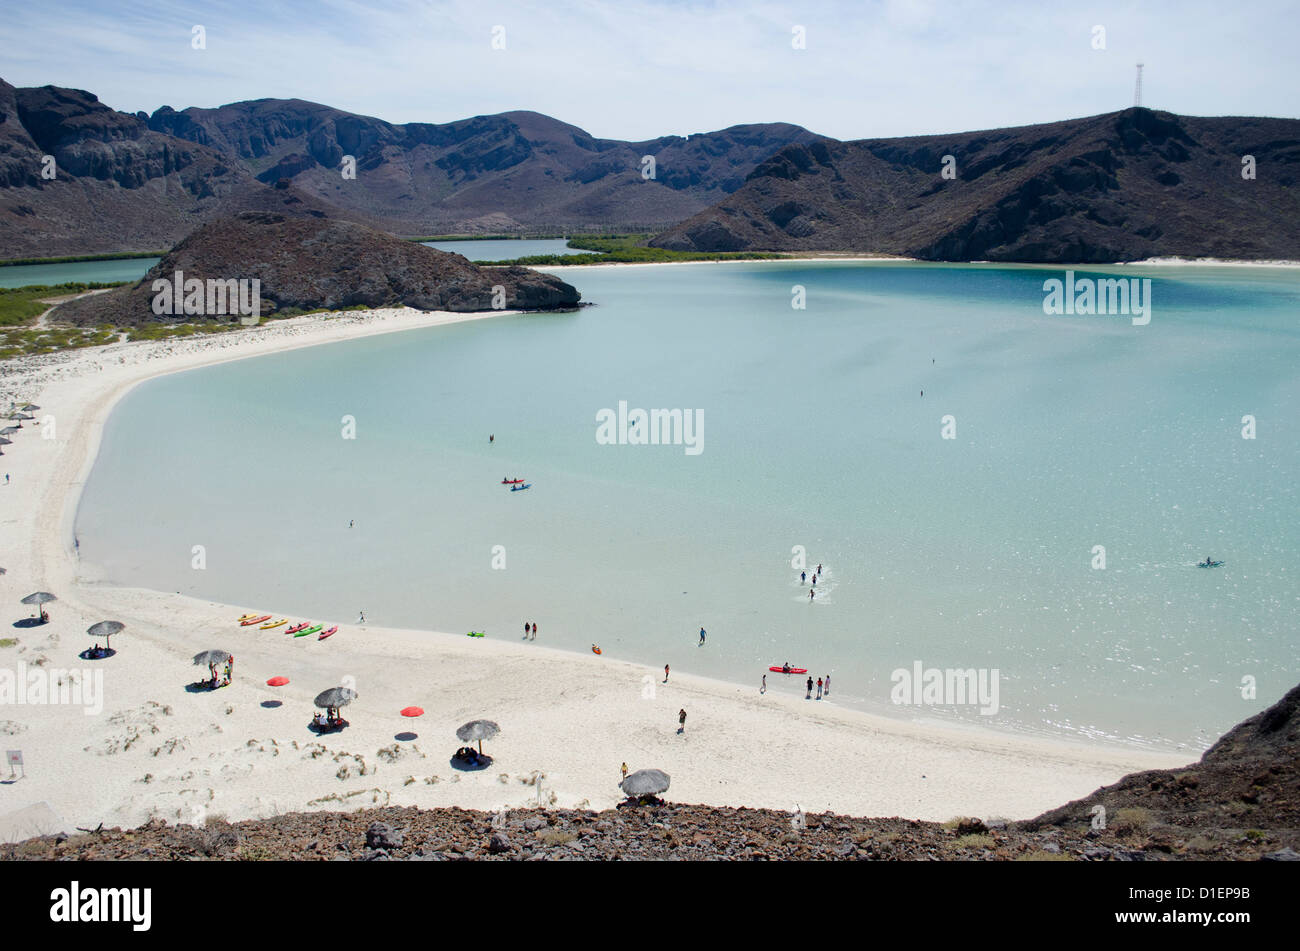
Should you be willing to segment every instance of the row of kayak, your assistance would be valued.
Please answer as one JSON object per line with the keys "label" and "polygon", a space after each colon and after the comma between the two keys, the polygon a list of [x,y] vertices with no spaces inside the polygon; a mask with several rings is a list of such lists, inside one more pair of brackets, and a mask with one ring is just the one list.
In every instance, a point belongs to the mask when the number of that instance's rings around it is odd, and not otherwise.
{"label": "row of kayak", "polygon": [[[301,622],[285,628],[285,633],[297,637],[304,637],[314,634],[318,634],[318,640],[323,640],[338,632],[338,625],[325,629],[323,624],[314,624],[310,622]],[[261,615],[245,614],[238,619],[238,623],[243,627],[257,626],[263,630],[269,630],[289,624],[287,617],[273,620],[271,615]]]}

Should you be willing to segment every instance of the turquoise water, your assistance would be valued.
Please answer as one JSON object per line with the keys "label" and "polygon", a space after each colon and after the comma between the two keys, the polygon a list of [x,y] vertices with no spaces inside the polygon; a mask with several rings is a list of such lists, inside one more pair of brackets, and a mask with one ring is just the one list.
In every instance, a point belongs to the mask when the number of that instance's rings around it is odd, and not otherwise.
{"label": "turquoise water", "polygon": [[28,265],[19,265],[0,267],[0,288],[11,288],[32,285],[54,285],[71,282],[106,283],[137,280],[159,261],[158,257]]}
{"label": "turquoise water", "polygon": [[[157,256],[116,260],[9,266],[0,268],[0,289],[34,285],[52,285],[71,282],[103,282],[136,281],[158,262]],[[568,248],[566,240],[501,240],[424,242],[427,246],[464,255],[472,261],[506,260],[525,256],[547,254],[587,254],[591,252]]]}
{"label": "turquoise water", "polygon": [[565,239],[506,239],[508,240],[446,241],[423,242],[426,246],[463,255],[472,261],[490,261],[507,260],[536,255],[580,255],[594,253],[569,247]]}
{"label": "turquoise water", "polygon": [[[1227,268],[1111,269],[1152,278],[1153,320],[1138,328],[1126,317],[1046,317],[1041,269],[892,263],[782,262],[565,271],[594,306],[573,314],[506,317],[298,350],[155,379],[133,390],[113,412],[76,521],[82,558],[115,581],[347,624],[363,609],[370,623],[521,637],[525,619],[541,623],[540,643],[586,652],[598,642],[607,655],[757,686],[767,666],[787,661],[833,677],[835,702],[887,713],[944,717],[1010,730],[1200,747],[1300,681],[1296,644],[1300,377],[1300,281],[1293,272]],[[968,707],[902,708],[890,704],[891,673],[919,661],[926,667],[998,669],[1001,709],[992,717]],[[692,456],[680,446],[598,444],[596,413],[626,400],[630,407],[702,410],[704,451]],[[794,545],[825,566],[814,602],[790,565]],[[499,480],[522,474],[534,488],[510,494]],[[769,689],[802,693],[802,687],[769,673]],[[1240,438],[1244,414],[1257,417],[1257,439]],[[206,570],[191,569],[192,545],[206,546]],[[1241,677],[1256,677],[1258,698],[1242,699]],[[806,287],[807,309],[791,309],[793,286]],[[1106,569],[1091,568],[1094,545],[1106,546]],[[1193,567],[1207,553],[1227,562],[1216,570]],[[356,417],[356,439],[341,438],[343,416]],[[955,417],[956,439],[941,439],[944,416]],[[494,546],[504,546],[505,569],[493,568]]]}

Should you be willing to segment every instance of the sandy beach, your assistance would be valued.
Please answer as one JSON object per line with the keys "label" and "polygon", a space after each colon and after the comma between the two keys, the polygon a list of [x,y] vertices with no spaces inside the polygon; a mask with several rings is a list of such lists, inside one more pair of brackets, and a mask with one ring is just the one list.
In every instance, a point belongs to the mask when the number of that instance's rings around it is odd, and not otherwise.
{"label": "sandy beach", "polygon": [[[295,318],[229,334],[88,349],[3,363],[0,399],[30,399],[41,407],[0,460],[9,484],[0,485],[0,598],[7,607],[0,669],[58,671],[79,684],[87,671],[102,671],[102,709],[90,715],[78,704],[0,705],[4,747],[24,753],[23,777],[0,787],[0,839],[30,833],[56,822],[34,804],[46,802],[66,828],[139,824],[153,817],[193,823],[213,814],[233,820],[300,810],[392,805],[510,808],[540,805],[608,807],[619,801],[619,766],[662,768],[673,777],[670,800],[941,820],[960,815],[1023,818],[1062,804],[1135,770],[1178,766],[1196,758],[915,723],[837,708],[834,699],[811,703],[759,693],[757,684],[726,684],[674,668],[671,676],[612,657],[566,653],[520,639],[522,629],[484,637],[351,625],[353,618],[313,619],[342,626],[327,642],[237,625],[245,611],[281,617],[274,604],[224,605],[171,594],[101,585],[82,576],[71,536],[77,502],[111,408],[131,387],[153,376],[305,346],[491,316],[385,311]],[[460,772],[450,764],[457,725],[476,717],[496,720],[503,734],[484,745],[496,762],[481,772]],[[352,727],[320,738],[307,729],[314,695],[348,677],[359,698],[344,711]],[[191,655],[208,648],[226,649],[236,657],[234,684],[211,693],[185,689],[205,671],[191,665]],[[108,618],[126,623],[110,660],[81,661],[88,625]],[[46,626],[19,626],[33,611],[18,600],[37,589],[57,594]],[[411,704],[426,710],[417,720],[398,714]],[[677,709],[688,710],[686,730],[678,734]],[[265,683],[278,674],[291,682],[277,689]]]}

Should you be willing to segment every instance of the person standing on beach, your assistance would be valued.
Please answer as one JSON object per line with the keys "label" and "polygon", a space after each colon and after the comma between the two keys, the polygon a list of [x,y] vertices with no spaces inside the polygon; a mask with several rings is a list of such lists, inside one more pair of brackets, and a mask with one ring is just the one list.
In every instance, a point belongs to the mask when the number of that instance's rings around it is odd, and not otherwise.
{"label": "person standing on beach", "polygon": [[807,575],[806,571],[801,571],[801,584],[806,583]]}
{"label": "person standing on beach", "polygon": [[760,689],[760,693],[765,694],[766,688],[766,677],[765,673],[762,677],[762,680]]}
{"label": "person standing on beach", "polygon": [[627,763],[624,761],[621,765],[621,770],[622,780],[625,781],[627,777],[629,769]]}
{"label": "person standing on beach", "polygon": [[684,733],[684,727],[687,715],[685,710],[683,708],[679,710],[679,728],[678,733],[680,734]]}
{"label": "person standing on beach", "polygon": [[531,626],[529,622],[525,622],[524,628],[525,632],[525,639],[529,639],[531,630]]}
{"label": "person standing on beach", "polygon": [[358,624],[362,624],[366,623],[364,613],[362,610],[359,614]]}
{"label": "person standing on beach", "polygon": [[823,691],[823,681],[819,677],[816,683],[817,691],[817,698],[818,700],[822,699]]}
{"label": "person standing on beach", "polygon": [[811,699],[811,694],[813,686],[813,681],[810,675],[806,684],[807,688],[806,699]]}
{"label": "person standing on beach", "polygon": [[830,679],[829,673],[825,677],[825,686],[824,695],[829,695]]}
{"label": "person standing on beach", "polygon": [[494,443],[494,434],[490,434],[489,440],[490,444]]}
{"label": "person standing on beach", "polygon": [[664,670],[665,672],[664,683],[668,683],[670,669],[668,664],[666,664]]}
{"label": "person standing on beach", "polygon": [[533,621],[532,626],[532,630],[530,640],[535,640],[537,635],[538,627],[537,623]]}
{"label": "person standing on beach", "polygon": [[705,642],[706,634],[705,628],[701,627],[700,632],[699,642],[698,646],[703,646]]}

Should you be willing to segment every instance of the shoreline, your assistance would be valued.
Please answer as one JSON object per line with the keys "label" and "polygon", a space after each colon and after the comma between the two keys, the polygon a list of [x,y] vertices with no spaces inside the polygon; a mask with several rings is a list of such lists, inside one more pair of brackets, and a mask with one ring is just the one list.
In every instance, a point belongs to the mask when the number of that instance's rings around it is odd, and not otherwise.
{"label": "shoreline", "polygon": [[[56,592],[49,626],[15,629],[19,644],[0,655],[3,663],[104,670],[104,715],[91,718],[68,706],[0,707],[0,725],[25,752],[32,775],[9,787],[0,814],[45,800],[70,824],[139,822],[211,814],[250,818],[296,810],[389,804],[497,809],[503,805],[609,806],[618,801],[617,764],[663,768],[674,776],[673,798],[706,804],[818,809],[856,815],[896,815],[943,820],[962,813],[1024,818],[1073,800],[1134,770],[1184,765],[1200,753],[1163,753],[1067,738],[1021,736],[976,726],[920,722],[759,693],[750,686],[674,672],[669,686],[643,665],[507,640],[470,641],[447,632],[345,625],[330,642],[278,638],[233,624],[242,609],[182,596],[83,580],[72,537],[82,487],[97,455],[105,422],[119,399],[146,379],[222,362],[344,340],[515,313],[443,314],[391,310],[293,318],[229,336],[117,344],[13,361],[23,367],[24,395],[57,421],[59,439],[17,439],[4,465],[19,478],[4,489],[2,517],[18,528],[0,543],[6,593],[15,600],[31,589]],[[504,734],[487,747],[499,761],[487,774],[458,774],[447,765],[455,725],[482,715],[501,722]],[[313,694],[345,676],[357,677],[359,700],[346,712],[354,727],[319,739],[306,730]],[[185,694],[192,652],[221,646],[237,656],[235,684],[213,694]],[[108,616],[126,622],[114,659],[79,663],[86,625]],[[429,711],[421,720],[404,720],[396,710],[413,702]],[[686,734],[675,734],[677,704],[693,711]],[[287,674],[291,685],[277,690],[262,683],[272,673]],[[414,669],[438,672],[437,679],[412,683]],[[414,740],[397,739],[408,726],[420,735]],[[90,770],[96,783],[78,782]]]}

